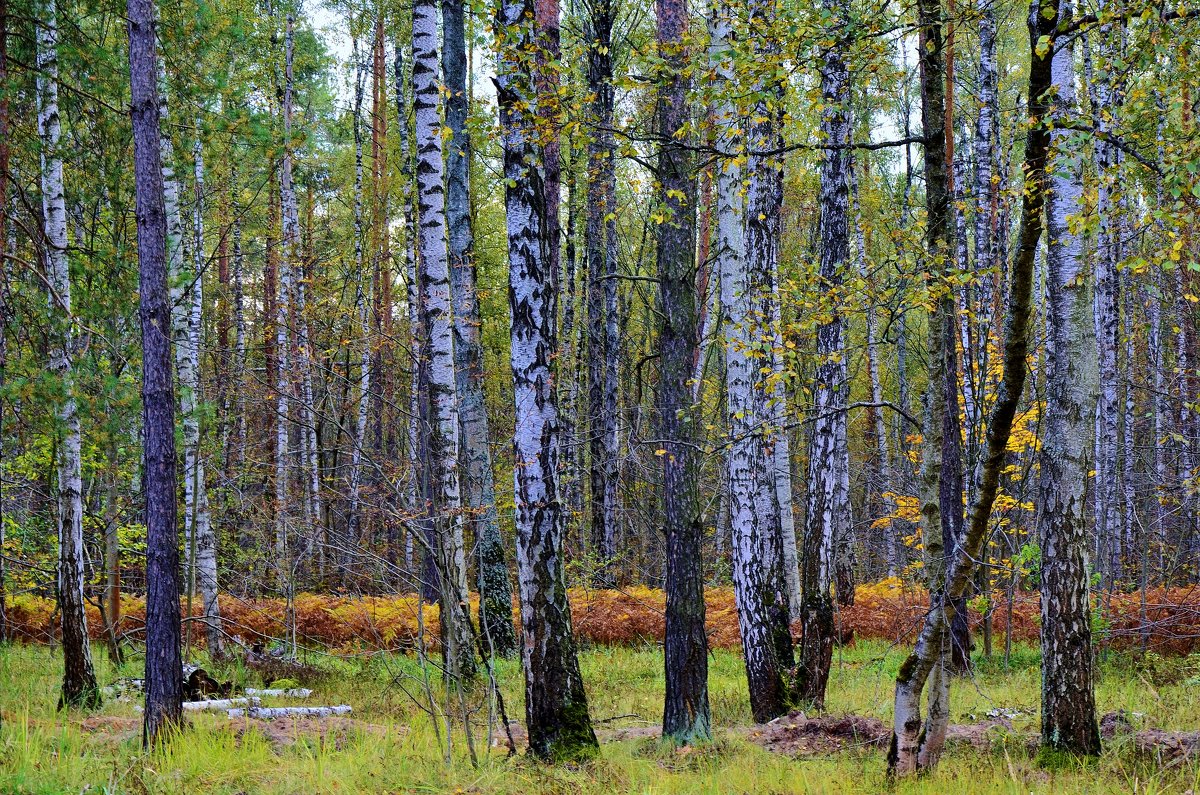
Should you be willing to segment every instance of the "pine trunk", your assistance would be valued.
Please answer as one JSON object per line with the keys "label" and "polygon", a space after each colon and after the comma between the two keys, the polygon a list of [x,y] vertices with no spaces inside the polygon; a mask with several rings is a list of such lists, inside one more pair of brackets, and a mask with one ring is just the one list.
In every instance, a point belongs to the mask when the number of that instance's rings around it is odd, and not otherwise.
{"label": "pine trunk", "polygon": [[155,744],[165,729],[179,725],[182,708],[182,663],[180,654],[179,561],[176,528],[176,491],[174,421],[175,406],[172,383],[166,226],[157,81],[153,0],[129,0],[127,5],[139,273],[140,318],[143,353],[142,391],[143,409],[143,480],[147,534],[145,702],[143,744]]}
{"label": "pine trunk", "polygon": [[664,534],[666,539],[665,694],[663,736],[679,744],[711,740],[711,719],[707,687],[707,645],[701,552],[702,527],[697,486],[698,460],[690,381],[698,348],[698,316],[696,303],[695,220],[695,177],[687,132],[690,116],[687,96],[690,80],[685,71],[687,52],[683,44],[688,24],[686,0],[657,0],[658,51],[667,66],[659,92],[657,131],[661,142],[657,164],[661,209],[667,220],[657,225],[657,269],[660,293],[660,373],[658,430],[662,445]]}

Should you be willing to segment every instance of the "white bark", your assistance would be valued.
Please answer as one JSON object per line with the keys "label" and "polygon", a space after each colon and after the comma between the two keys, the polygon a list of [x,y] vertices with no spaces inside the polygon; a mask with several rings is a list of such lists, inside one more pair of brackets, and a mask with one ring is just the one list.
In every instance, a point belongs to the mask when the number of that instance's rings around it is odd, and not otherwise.
{"label": "white bark", "polygon": [[262,720],[270,720],[283,717],[304,717],[323,718],[351,714],[353,708],[348,705],[337,705],[335,706],[309,707],[300,706],[296,707],[260,707],[236,708],[227,710],[227,717],[232,718],[239,718],[244,717]]}
{"label": "white bark", "polygon": [[445,651],[453,673],[472,674],[473,645],[470,625],[459,476],[459,418],[455,378],[451,295],[450,291],[442,139],[443,120],[439,109],[439,62],[437,46],[437,8],[433,0],[418,0],[413,11],[413,77],[419,213],[418,242],[421,302],[429,378],[429,392],[431,428],[428,466],[432,469],[433,518],[437,532],[437,556]]}
{"label": "white bark", "polygon": [[56,0],[45,0],[37,27],[37,127],[40,140],[41,187],[44,224],[46,277],[53,328],[50,347],[50,371],[58,381],[62,396],[57,403],[57,415],[59,440],[57,454],[58,597],[63,634],[64,664],[63,702],[91,704],[98,697],[84,611],[84,572],[81,429],[75,396],[73,326],[63,163],[60,153],[61,122],[58,100],[58,33]]}
{"label": "white bark", "polygon": [[[361,338],[359,394],[351,453],[349,482],[348,535],[347,542],[353,551],[360,542],[360,497],[363,451],[366,439],[371,383],[371,345],[368,292],[364,253],[363,196],[363,142],[361,120],[366,65],[359,60],[357,38],[354,42],[355,95],[352,125],[355,149],[354,203],[353,207],[355,267],[359,277],[355,297],[355,313],[359,320]],[[401,125],[407,124],[402,118]]]}
{"label": "white bark", "polygon": [[291,118],[293,95],[293,73],[294,17],[289,13],[287,20],[285,47],[285,78],[283,112],[285,145],[280,171],[281,243],[276,304],[276,426],[275,457],[276,563],[281,585],[290,590],[291,578],[288,530],[289,526],[288,487],[290,369],[290,312],[292,289],[292,269],[298,248],[298,213],[292,181]]}
{"label": "white bark", "polygon": [[[204,463],[201,450],[202,432],[200,424],[202,393],[200,374],[200,352],[203,330],[202,324],[204,251],[203,226],[204,170],[202,146],[198,136],[193,144],[193,170],[194,184],[192,266],[191,272],[185,270],[182,256],[175,262],[181,269],[170,274],[173,287],[172,324],[183,430],[184,462],[184,525],[188,548],[188,593],[198,586],[202,601],[206,638],[213,655],[221,656],[221,640],[217,571],[217,541],[210,514]],[[166,108],[165,90],[159,107]],[[160,111],[160,121],[166,116]]]}
{"label": "white bark", "polygon": [[[764,711],[762,717],[770,718],[772,691],[779,688],[779,664],[774,651],[767,617],[766,586],[761,551],[761,524],[769,524],[770,514],[760,514],[756,471],[765,467],[762,433],[763,416],[759,418],[753,393],[757,367],[752,354],[752,297],[746,262],[744,182],[740,157],[721,159],[715,164],[717,216],[715,244],[716,267],[720,275],[721,302],[727,324],[725,386],[730,444],[725,459],[728,484],[733,581],[752,708],[763,693]],[[731,10],[723,4],[713,12],[710,57],[723,90],[714,110],[719,150],[736,153],[744,145],[738,110],[727,97],[734,85],[733,66],[724,50],[732,29]]]}

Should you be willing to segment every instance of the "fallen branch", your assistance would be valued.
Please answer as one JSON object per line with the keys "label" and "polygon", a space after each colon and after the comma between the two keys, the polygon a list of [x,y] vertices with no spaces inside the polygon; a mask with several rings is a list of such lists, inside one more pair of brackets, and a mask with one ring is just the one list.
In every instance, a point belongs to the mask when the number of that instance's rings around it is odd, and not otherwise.
{"label": "fallen branch", "polygon": [[280,689],[276,688],[261,689],[253,688],[246,688],[244,692],[247,696],[262,697],[272,697],[305,698],[310,697],[313,691],[311,689],[303,688]]}

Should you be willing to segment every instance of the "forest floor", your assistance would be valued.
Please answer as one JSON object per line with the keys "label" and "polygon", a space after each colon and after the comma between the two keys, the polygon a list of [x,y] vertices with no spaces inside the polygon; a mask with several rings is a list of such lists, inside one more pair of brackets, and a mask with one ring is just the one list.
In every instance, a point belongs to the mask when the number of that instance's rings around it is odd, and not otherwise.
{"label": "forest floor", "polygon": [[[581,652],[581,664],[602,749],[595,760],[572,766],[546,766],[521,756],[508,758],[502,729],[488,750],[485,708],[476,712],[476,763],[472,765],[461,726],[455,730],[453,760],[446,764],[444,738],[412,695],[421,692],[421,668],[413,657],[379,654],[360,659],[310,656],[312,696],[304,700],[273,699],[272,704],[353,705],[353,715],[333,718],[229,719],[221,713],[191,713],[186,733],[152,754],[141,753],[138,701],[111,697],[97,713],[55,712],[62,659],[45,646],[19,645],[0,648],[0,793],[126,792],[135,793],[291,793],[380,792],[465,793],[723,793],[879,792],[889,789],[883,770],[894,677],[904,651],[873,640],[837,650],[825,717],[794,715],[760,727],[750,721],[740,657],[720,649],[710,656],[710,693],[717,739],[706,748],[665,748],[657,738],[663,690],[661,651],[655,647],[592,647]],[[933,776],[893,787],[899,793],[1015,793],[1042,792],[1183,793],[1200,791],[1200,698],[1200,657],[1113,654],[1103,659],[1097,689],[1098,708],[1106,717],[1106,754],[1099,761],[1040,767],[1034,749],[1039,709],[1039,674],[1037,650],[1018,644],[1010,660],[977,658],[975,674],[954,683],[952,720],[957,726],[943,764]],[[523,716],[521,671],[515,662],[500,661],[496,674],[511,718]],[[99,646],[94,651],[101,685],[140,676],[140,658],[116,669]],[[245,687],[266,685],[254,671],[214,667],[211,672]],[[523,745],[520,724],[512,725],[519,746]]]}

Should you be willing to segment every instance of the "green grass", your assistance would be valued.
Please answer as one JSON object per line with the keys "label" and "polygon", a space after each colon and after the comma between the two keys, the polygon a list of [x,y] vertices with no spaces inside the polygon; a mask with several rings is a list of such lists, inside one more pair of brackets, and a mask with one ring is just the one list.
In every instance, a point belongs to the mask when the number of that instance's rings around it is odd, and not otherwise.
{"label": "green grass", "polygon": [[[159,751],[143,755],[133,702],[109,701],[95,716],[55,712],[61,660],[57,653],[43,647],[0,646],[0,793],[128,792],[133,793],[325,793],[376,792],[437,793],[722,793],[880,792],[887,789],[882,752],[874,750],[792,759],[766,752],[729,731],[750,721],[739,657],[720,651],[710,656],[710,691],[718,737],[711,746],[682,755],[650,739],[605,743],[599,758],[577,766],[549,767],[524,758],[506,759],[501,752],[483,753],[483,728],[476,730],[481,762],[472,766],[458,728],[452,765],[446,765],[430,719],[407,693],[420,689],[421,669],[414,659],[390,655],[351,661],[316,658],[330,673],[307,703],[350,703],[364,727],[324,738],[308,732],[284,747],[217,715],[194,715],[189,728]],[[1200,767],[1191,764],[1158,771],[1118,741],[1099,762],[1041,769],[1021,738],[1016,737],[990,753],[953,747],[934,776],[895,786],[895,793],[1024,793],[1037,791],[1107,793],[1177,793],[1200,790]],[[1199,663],[1195,660],[1153,660],[1141,663],[1117,656],[1104,662],[1097,693],[1100,712],[1119,710],[1142,713],[1144,725],[1183,730],[1200,728],[1200,707],[1191,693]],[[662,698],[661,653],[649,648],[590,648],[581,655],[593,716],[601,730],[658,723]],[[1036,651],[1020,647],[1007,670],[999,660],[980,661],[975,676],[954,684],[953,721],[981,720],[990,708],[1022,711],[1013,726],[1017,734],[1037,731],[1039,675]],[[828,699],[831,710],[890,718],[891,684],[903,651],[861,641],[855,648],[838,651]],[[510,716],[521,718],[523,690],[518,665],[501,661],[497,671]],[[116,671],[99,648],[95,654],[102,685],[122,676],[140,676],[138,660]],[[244,683],[257,684],[248,672],[225,670]]]}

